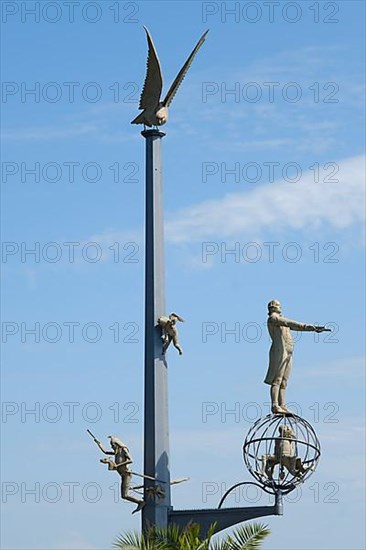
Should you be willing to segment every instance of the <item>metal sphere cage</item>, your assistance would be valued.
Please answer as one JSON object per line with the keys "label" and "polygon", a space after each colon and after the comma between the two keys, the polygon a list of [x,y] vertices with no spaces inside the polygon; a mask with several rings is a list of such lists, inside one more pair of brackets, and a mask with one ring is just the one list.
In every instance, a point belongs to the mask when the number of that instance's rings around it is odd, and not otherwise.
{"label": "metal sphere cage", "polygon": [[243,446],[243,455],[245,464],[251,474],[261,485],[266,492],[274,494],[280,492],[286,494],[295,489],[297,485],[304,482],[315,470],[320,457],[320,443],[312,426],[304,419],[294,414],[269,414],[256,422],[249,431]]}

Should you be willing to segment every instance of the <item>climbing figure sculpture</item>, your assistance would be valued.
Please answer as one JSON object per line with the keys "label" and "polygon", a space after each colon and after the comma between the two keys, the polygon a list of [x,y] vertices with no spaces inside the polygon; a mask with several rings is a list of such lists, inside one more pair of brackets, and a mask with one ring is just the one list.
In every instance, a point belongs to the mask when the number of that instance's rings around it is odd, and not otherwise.
{"label": "climbing figure sculpture", "polygon": [[157,321],[162,330],[162,335],[163,345],[162,354],[164,354],[172,341],[174,346],[178,351],[181,356],[183,352],[178,339],[178,331],[176,327],[176,321],[184,322],[184,319],[175,313],[172,313],[168,316],[170,317],[162,316]]}

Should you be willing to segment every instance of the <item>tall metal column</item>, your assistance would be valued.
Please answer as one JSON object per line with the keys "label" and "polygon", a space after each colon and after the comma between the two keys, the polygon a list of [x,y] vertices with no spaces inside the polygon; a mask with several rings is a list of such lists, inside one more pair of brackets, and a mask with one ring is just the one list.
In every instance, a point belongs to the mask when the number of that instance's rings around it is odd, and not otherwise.
{"label": "tall metal column", "polygon": [[[157,319],[161,316],[166,314],[165,306],[164,242],[163,215],[163,192],[161,146],[161,140],[166,134],[157,130],[146,130],[141,133],[146,141],[146,201],[145,224],[145,369],[144,392],[144,474],[151,477],[156,477],[159,481],[150,480],[145,478],[144,484],[146,504],[142,511],[142,530],[145,531],[150,526],[166,527],[168,523],[168,512],[171,506],[170,489],[169,440],[168,411],[168,366],[162,352],[161,332],[157,325]],[[165,492],[165,497],[161,499],[147,498],[148,489],[161,485]]]}
{"label": "tall metal column", "polygon": [[[146,504],[142,510],[142,531],[145,532],[151,526],[166,527],[172,523],[182,528],[193,522],[201,526],[201,535],[205,535],[212,523],[216,522],[216,532],[240,522],[259,517],[270,515],[283,515],[281,495],[276,495],[276,501],[274,506],[232,508],[174,510],[171,505],[170,484],[168,405],[168,365],[162,353],[161,331],[157,324],[158,317],[166,314],[165,305],[165,295],[163,205],[163,196],[161,140],[166,134],[154,129],[141,132],[146,141],[146,202],[145,225],[145,369],[144,392],[144,475],[154,479],[144,478],[144,499]],[[165,491],[164,498],[155,498],[148,491],[159,486]]]}

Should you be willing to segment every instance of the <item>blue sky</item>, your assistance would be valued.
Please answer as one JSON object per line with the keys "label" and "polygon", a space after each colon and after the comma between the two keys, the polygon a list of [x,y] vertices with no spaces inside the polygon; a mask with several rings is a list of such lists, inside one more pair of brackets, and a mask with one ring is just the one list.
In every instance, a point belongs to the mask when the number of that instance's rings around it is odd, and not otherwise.
{"label": "blue sky", "polygon": [[[269,342],[265,326],[268,300],[279,298],[288,317],[311,323],[328,323],[335,331],[330,335],[302,334],[296,344],[293,374],[288,388],[289,401],[317,430],[323,453],[316,473],[286,505],[283,518],[266,518],[272,533],[263,546],[267,550],[360,550],[366,546],[362,531],[364,490],[364,57],[364,3],[359,1],[274,3],[258,2],[80,2],[71,6],[64,2],[2,2],[3,39],[2,152],[2,323],[3,549],[106,550],[120,530],[140,527],[129,504],[114,500],[118,479],[99,465],[99,453],[85,433],[87,427],[102,438],[113,432],[128,442],[139,472],[142,460],[144,144],[138,127],[132,126],[144,77],[147,47],[142,24],[150,29],[160,58],[166,91],[202,32],[211,29],[171,107],[163,143],[166,229],[166,298],[168,311],[178,311],[187,321],[179,327],[184,356],[168,350],[172,476],[190,476],[191,481],[173,489],[173,507],[215,507],[229,485],[249,478],[241,457],[242,441],[254,420],[268,411],[268,387],[262,383],[267,367]],[[245,494],[237,504],[248,505],[268,504],[268,496]]]}

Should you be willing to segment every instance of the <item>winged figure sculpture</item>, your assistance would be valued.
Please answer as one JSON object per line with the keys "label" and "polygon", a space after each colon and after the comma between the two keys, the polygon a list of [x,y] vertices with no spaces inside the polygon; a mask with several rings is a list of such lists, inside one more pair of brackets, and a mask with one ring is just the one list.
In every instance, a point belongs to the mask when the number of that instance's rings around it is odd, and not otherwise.
{"label": "winged figure sculpture", "polygon": [[192,63],[195,56],[205,40],[208,30],[203,34],[199,40],[176,77],[163,100],[161,98],[163,83],[162,74],[160,64],[152,38],[147,28],[144,26],[147,35],[148,47],[147,70],[139,105],[139,109],[143,110],[130,124],[143,124],[150,127],[155,126],[160,126],[166,123],[168,118],[168,108],[172,101],[180,85],[188,71]]}

